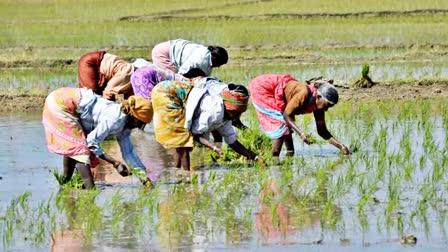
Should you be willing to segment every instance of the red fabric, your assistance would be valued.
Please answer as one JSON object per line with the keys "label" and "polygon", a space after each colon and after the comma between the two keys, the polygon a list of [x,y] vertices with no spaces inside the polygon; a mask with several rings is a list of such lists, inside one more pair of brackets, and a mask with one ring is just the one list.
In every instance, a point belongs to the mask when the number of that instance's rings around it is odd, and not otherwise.
{"label": "red fabric", "polygon": [[[253,103],[267,110],[276,111],[281,114],[284,112],[286,105],[284,94],[285,85],[290,81],[296,81],[293,77],[288,74],[283,75],[273,74],[264,74],[256,77],[249,84],[249,88],[252,100]],[[273,132],[283,127],[284,127],[283,134],[289,133],[287,125],[285,128],[286,123],[282,117],[281,119],[268,116],[256,110],[262,130],[266,133],[269,132]]]}
{"label": "red fabric", "polygon": [[246,111],[247,109],[249,97],[240,93],[226,89],[226,90],[222,91],[220,95],[223,99],[223,102],[226,109],[227,110],[237,111],[242,113]]}
{"label": "red fabric", "polygon": [[284,96],[284,89],[286,85],[289,81],[298,81],[288,74],[283,75],[271,74],[264,74],[258,76],[251,81],[249,85],[251,96],[253,101],[258,105],[265,108],[269,108],[274,110],[283,112],[285,108],[286,104]]}
{"label": "red fabric", "polygon": [[90,167],[93,168],[97,167],[98,166],[100,162],[98,158],[95,155],[91,154],[90,157]]}
{"label": "red fabric", "polygon": [[78,62],[78,73],[79,87],[85,87],[93,90],[97,94],[102,95],[105,86],[105,76],[100,73],[100,65],[106,51],[97,51],[95,52],[91,52],[83,55]]}

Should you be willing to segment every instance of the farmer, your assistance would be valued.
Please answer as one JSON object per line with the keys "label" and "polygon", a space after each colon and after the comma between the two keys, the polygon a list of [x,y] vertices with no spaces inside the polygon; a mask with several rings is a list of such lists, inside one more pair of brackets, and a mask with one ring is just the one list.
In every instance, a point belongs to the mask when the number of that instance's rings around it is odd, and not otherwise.
{"label": "farmer", "polygon": [[115,100],[115,95],[120,94],[124,94],[125,99],[132,94],[130,81],[131,75],[134,71],[134,65],[122,59],[115,55],[102,51],[95,51],[83,55],[78,62],[78,73],[79,87],[85,87],[93,90],[96,94],[101,95],[110,100]]}
{"label": "farmer", "polygon": [[190,162],[189,153],[192,149],[194,145],[194,140],[198,141],[208,148],[214,150],[218,155],[222,155],[222,150],[217,146],[209,142],[209,135],[212,130],[217,130],[223,136],[226,143],[236,152],[252,160],[259,160],[258,156],[251,151],[246,149],[237,139],[237,135],[231,124],[231,120],[237,118],[246,110],[249,96],[247,89],[240,85],[231,84],[217,96],[210,95],[206,89],[195,88],[190,84],[185,82],[169,81],[160,82],[153,90],[152,95],[152,101],[154,109],[154,120],[153,122],[156,140],[167,149],[175,149],[174,156],[175,164],[178,168],[182,167],[186,170],[190,170]]}
{"label": "farmer", "polygon": [[307,145],[312,143],[312,138],[296,125],[294,116],[302,114],[313,113],[316,123],[318,134],[330,143],[341,150],[345,156],[352,154],[348,148],[333,137],[326,127],[325,118],[325,112],[338,103],[338,93],[334,86],[330,83],[333,81],[327,81],[321,77],[310,80],[308,84],[301,83],[289,75],[267,74],[263,74],[258,76],[250,82],[249,89],[252,95],[252,100],[262,129],[267,136],[273,140],[272,145],[272,152],[274,157],[278,157],[284,142],[287,150],[287,155],[294,155],[294,148],[292,136],[292,129],[298,134]]}
{"label": "farmer", "polygon": [[135,95],[141,96],[151,101],[151,92],[156,84],[163,81],[167,80],[184,81],[189,81],[193,78],[200,76],[205,76],[201,69],[195,68],[191,69],[183,75],[174,72],[169,69],[165,68],[153,64],[149,64],[135,70],[130,79],[132,88]]}
{"label": "farmer", "polygon": [[[134,94],[151,100],[151,92],[158,83],[166,80],[185,81],[189,82],[194,86],[205,89],[212,95],[219,95],[223,90],[227,88],[227,84],[214,77],[204,77],[203,71],[197,68],[193,68],[183,75],[174,72],[168,69],[151,64],[147,64],[135,70],[131,77],[131,83]],[[240,129],[244,129],[247,127],[240,121],[240,117],[232,121],[232,125]],[[222,136],[215,129],[212,133],[215,142],[222,142]]]}
{"label": "farmer", "polygon": [[224,48],[217,46],[206,46],[182,39],[176,39],[157,44],[152,50],[152,59],[153,63],[162,67],[167,68],[176,73],[183,74],[187,73],[191,68],[200,68],[205,74],[205,76],[209,76],[212,72],[212,68],[226,64],[228,60],[228,56],[227,52]]}
{"label": "farmer", "polygon": [[[228,88],[228,85],[217,78],[215,77],[205,77],[203,78],[198,79],[194,82],[194,86],[199,88],[206,89],[207,89],[207,91],[210,95],[215,96],[220,95],[220,93],[224,90]],[[247,127],[241,122],[240,117],[239,117],[232,119],[232,125],[240,129],[247,129]],[[211,133],[213,137],[215,143],[222,143],[222,137],[217,130],[212,130]]]}
{"label": "farmer", "polygon": [[130,172],[124,164],[105,153],[100,144],[107,136],[116,136],[121,149],[122,157],[144,184],[151,184],[146,175],[146,169],[137,155],[131,142],[131,129],[140,128],[151,121],[153,110],[150,102],[142,97],[131,96],[121,104],[110,101],[95,94],[90,89],[82,88],[62,87],[50,93],[46,99],[43,112],[43,123],[45,130],[47,146],[50,152],[63,155],[64,182],[68,182],[71,178],[75,168],[79,171],[85,188],[94,188],[94,183],[90,168],[98,165],[98,157],[112,164],[122,176],[127,176]]}

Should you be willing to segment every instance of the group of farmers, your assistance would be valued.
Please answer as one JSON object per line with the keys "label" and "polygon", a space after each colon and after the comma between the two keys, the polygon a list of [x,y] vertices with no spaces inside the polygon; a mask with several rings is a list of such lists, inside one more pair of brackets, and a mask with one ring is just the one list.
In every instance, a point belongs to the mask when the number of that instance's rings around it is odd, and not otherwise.
{"label": "group of farmers", "polygon": [[[210,75],[213,68],[222,66],[228,62],[228,53],[224,48],[217,46],[206,46],[182,39],[176,39],[157,44],[152,51],[151,62],[141,59],[131,63],[105,51],[90,52],[82,56],[78,62],[78,72],[79,88],[71,87],[61,87],[50,93],[46,99],[43,111],[43,123],[45,130],[47,146],[50,152],[63,155],[63,182],[69,182],[75,169],[79,171],[85,188],[94,188],[94,183],[91,168],[96,166],[100,158],[112,164],[122,176],[135,175],[146,185],[151,184],[144,165],[136,153],[130,138],[132,129],[143,129],[146,124],[153,123],[156,140],[167,149],[174,149],[173,156],[176,167],[190,170],[190,153],[196,141],[222,156],[221,146],[215,143],[222,140],[237,153],[257,162],[263,162],[263,158],[241,144],[237,139],[237,134],[234,127],[245,128],[240,119],[241,114],[247,110],[249,99],[249,94],[257,114],[261,128],[272,141],[272,155],[278,158],[284,142],[288,156],[295,154],[292,135],[294,131],[308,144],[312,141],[309,135],[296,125],[294,115],[314,113],[318,134],[342,151],[344,155],[350,155],[350,150],[331,135],[326,126],[325,113],[328,109],[338,103],[338,92],[328,79],[316,78],[303,83],[287,74],[262,74],[251,80],[247,88],[243,85],[226,83]],[[116,137],[126,165],[109,155],[101,148],[100,143],[108,137]],[[210,141],[210,134],[213,134],[214,142]]]}

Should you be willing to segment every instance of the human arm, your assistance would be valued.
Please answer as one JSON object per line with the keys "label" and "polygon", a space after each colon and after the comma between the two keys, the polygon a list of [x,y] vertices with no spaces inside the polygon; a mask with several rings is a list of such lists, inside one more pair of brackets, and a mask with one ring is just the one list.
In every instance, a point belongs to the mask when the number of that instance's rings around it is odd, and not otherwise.
{"label": "human arm", "polygon": [[250,150],[249,150],[237,140],[237,134],[234,129],[231,123],[231,121],[226,121],[225,123],[220,126],[222,127],[217,128],[217,130],[223,137],[226,143],[236,152],[241,155],[242,155],[251,160],[257,161],[258,162],[264,166],[265,165],[263,160],[258,157],[255,153]]}
{"label": "human arm", "polygon": [[237,128],[243,130],[249,129],[248,128],[248,127],[244,125],[241,121],[240,117],[239,117],[236,119],[232,120],[232,125]]}
{"label": "human arm", "polygon": [[338,148],[342,151],[344,155],[350,155],[351,153],[348,147],[343,144],[333,137],[331,133],[329,131],[326,126],[325,117],[325,111],[323,110],[316,110],[313,112],[315,117],[316,127],[319,135],[326,140],[328,140],[330,144]]}
{"label": "human arm", "polygon": [[[126,117],[120,117],[119,107],[116,106],[112,107],[107,107],[107,109],[102,110],[102,114],[99,116],[99,121],[93,129],[87,136],[86,140],[90,151],[95,155],[113,165],[122,176],[128,175],[127,168],[120,162],[109,155],[100,147],[100,143],[113,132],[121,131],[123,128],[126,121]],[[101,105],[101,99],[96,103]]]}
{"label": "human arm", "polygon": [[242,155],[251,160],[258,160],[258,156],[253,152],[247,149],[237,140],[236,141],[229,145],[233,150],[241,155]]}
{"label": "human arm", "polygon": [[290,81],[285,88],[284,93],[285,91],[286,105],[283,113],[283,117],[288,126],[298,134],[303,141],[307,144],[311,144],[312,142],[308,134],[306,134],[303,130],[299,128],[295,122],[295,115],[303,113],[304,109],[309,105],[310,98],[312,98],[312,95],[308,89],[307,86],[302,84],[295,81]]}
{"label": "human arm", "polygon": [[288,114],[286,114],[286,111],[283,115],[284,118],[289,127],[293,129],[307,145],[312,143],[312,141],[309,135],[304,132],[306,131],[301,130],[297,125],[295,122],[295,120],[294,115]]}
{"label": "human arm", "polygon": [[[104,139],[108,134],[107,126],[104,126],[104,124],[99,124],[88,136],[88,143],[90,151],[100,158],[104,160],[113,165],[114,168],[123,176],[128,176],[129,172],[126,166],[119,161],[115,159],[111,156],[106,153],[99,145]],[[90,140],[89,138],[90,135]]]}
{"label": "human arm", "polygon": [[138,177],[146,177],[146,169],[144,165],[138,156],[133,145],[131,141],[131,130],[129,129],[125,129],[122,133],[117,136],[117,138],[123,158],[134,174]]}
{"label": "human arm", "polygon": [[213,144],[202,134],[193,134],[194,139],[202,144],[208,148],[212,150],[218,154],[220,156],[222,156],[222,151],[220,147]]}
{"label": "human arm", "polygon": [[[232,143],[228,145],[236,152],[252,160],[256,160],[258,159],[257,155],[253,152],[247,149],[237,140],[236,140]],[[214,151],[220,156],[222,155],[222,150],[217,146],[209,142],[207,138],[206,138],[202,135],[194,135],[195,140],[198,141],[202,144],[208,148],[213,150]]]}
{"label": "human arm", "polygon": [[130,173],[128,169],[124,164],[110,156],[106,153],[104,153],[98,157],[108,162],[113,165],[113,166],[118,172],[121,176],[126,176],[130,175]]}

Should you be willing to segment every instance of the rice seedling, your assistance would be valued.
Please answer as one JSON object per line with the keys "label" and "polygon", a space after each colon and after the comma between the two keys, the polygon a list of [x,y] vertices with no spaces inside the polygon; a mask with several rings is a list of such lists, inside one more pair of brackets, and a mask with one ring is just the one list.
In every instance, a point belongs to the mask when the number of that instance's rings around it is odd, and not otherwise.
{"label": "rice seedling", "polygon": [[[312,148],[294,157],[283,158],[280,164],[272,166],[271,141],[258,130],[258,121],[252,107],[243,118],[251,130],[239,131],[239,141],[265,159],[269,165],[263,168],[246,160],[224,146],[224,156],[218,159],[210,151],[198,149],[199,161],[204,168],[190,176],[190,183],[173,184],[160,182],[150,191],[126,185],[86,192],[77,189],[83,187],[77,175],[60,189],[60,194],[35,204],[28,192],[13,200],[4,208],[0,208],[0,230],[3,248],[7,250],[14,246],[15,239],[23,234],[29,242],[40,246],[48,242],[48,234],[57,231],[80,230],[89,245],[106,242],[112,246],[129,242],[124,249],[136,250],[149,244],[168,250],[187,250],[199,245],[194,242],[195,236],[203,236],[212,246],[226,244],[232,248],[241,249],[264,232],[259,222],[279,228],[283,239],[287,239],[291,228],[302,232],[293,237],[295,242],[305,233],[315,231],[317,224],[328,237],[339,227],[344,239],[361,237],[366,243],[379,237],[394,228],[401,237],[408,229],[429,232],[436,221],[443,231],[446,225],[445,201],[448,142],[448,106],[446,100],[385,100],[381,102],[356,102],[349,98],[328,112],[328,127],[350,145],[353,155],[344,160],[332,152],[321,155]],[[223,80],[245,84],[260,73],[290,73],[301,80],[323,74],[350,83],[355,81],[364,62],[369,62],[371,78],[384,84],[397,85],[425,80],[443,81],[448,78],[445,47],[447,19],[445,14],[421,13],[406,15],[400,12],[431,8],[446,9],[445,1],[389,1],[365,2],[352,6],[346,1],[300,2],[301,8],[295,15],[285,16],[295,2],[254,1],[243,4],[237,1],[195,1],[196,8],[188,8],[192,1],[147,3],[139,0],[124,3],[115,1],[99,4],[81,0],[75,5],[70,0],[57,3],[53,1],[0,3],[3,20],[0,25],[4,35],[0,39],[0,65],[0,93],[44,95],[57,86],[77,86],[76,61],[82,53],[104,48],[130,61],[138,57],[148,58],[151,49],[156,43],[177,37],[225,46],[231,55],[229,64],[215,71],[215,75]],[[299,118],[300,127],[308,131],[315,131],[312,115]],[[56,170],[53,175],[61,185],[66,181]],[[112,6],[122,8],[120,12],[110,11]],[[376,15],[383,11],[394,11],[389,15]],[[372,11],[369,17],[363,16],[365,11]],[[370,225],[376,222],[377,232]],[[318,13],[333,14],[324,17]]]}

